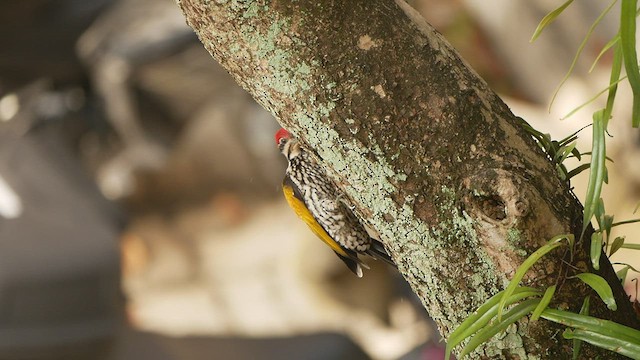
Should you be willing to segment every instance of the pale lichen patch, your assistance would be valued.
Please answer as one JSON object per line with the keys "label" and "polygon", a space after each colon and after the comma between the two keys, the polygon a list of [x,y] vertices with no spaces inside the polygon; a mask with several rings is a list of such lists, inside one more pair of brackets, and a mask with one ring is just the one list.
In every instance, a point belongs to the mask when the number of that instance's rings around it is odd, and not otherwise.
{"label": "pale lichen patch", "polygon": [[382,43],[382,40],[374,39],[373,39],[368,35],[364,35],[359,37],[358,42],[358,48],[362,50],[367,51],[378,46]]}
{"label": "pale lichen patch", "polygon": [[381,98],[385,98],[386,96],[386,94],[381,84],[377,84],[379,85],[372,86],[371,89]]}

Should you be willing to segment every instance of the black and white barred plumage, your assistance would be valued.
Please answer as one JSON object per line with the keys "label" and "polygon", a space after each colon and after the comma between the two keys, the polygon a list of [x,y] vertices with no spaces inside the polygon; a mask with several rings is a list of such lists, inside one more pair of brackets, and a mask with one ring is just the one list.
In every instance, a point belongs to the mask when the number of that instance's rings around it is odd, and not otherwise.
{"label": "black and white barred plumage", "polygon": [[379,258],[393,265],[392,261],[381,243],[370,237],[361,223],[346,203],[344,197],[312,155],[303,148],[297,140],[293,139],[289,133],[282,129],[276,135],[276,140],[280,150],[287,159],[289,163],[283,185],[283,190],[289,203],[299,217],[304,220],[314,233],[334,250],[334,251],[357,276],[362,277],[362,268],[367,266],[358,258],[358,254],[366,254],[375,258]]}

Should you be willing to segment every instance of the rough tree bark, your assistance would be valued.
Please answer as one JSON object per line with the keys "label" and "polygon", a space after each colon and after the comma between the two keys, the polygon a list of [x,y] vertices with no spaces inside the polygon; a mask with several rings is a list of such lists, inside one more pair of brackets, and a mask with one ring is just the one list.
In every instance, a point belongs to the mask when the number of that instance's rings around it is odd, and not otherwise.
{"label": "rough tree bark", "polygon": [[[580,238],[582,208],[565,183],[559,179],[554,167],[503,102],[472,69],[463,62],[449,44],[402,0],[291,1],[178,0],[181,9],[207,49],[259,103],[272,112],[281,124],[315,151],[334,179],[352,201],[359,215],[378,232],[403,274],[438,325],[443,338],[487,298],[503,288],[526,256],[557,234],[572,233]],[[479,349],[474,357],[570,359],[570,343],[562,339],[560,328],[546,321],[530,322],[523,320]],[[590,290],[569,275],[588,270],[589,263],[585,243],[581,241],[572,260],[566,248],[547,255],[529,274],[525,282],[533,286],[560,285],[552,305],[576,311]],[[603,257],[600,275],[604,275],[615,290],[619,311],[609,312],[596,295],[592,294],[592,314],[638,328],[638,323],[608,261]],[[616,355],[587,346],[583,356],[612,358]]]}

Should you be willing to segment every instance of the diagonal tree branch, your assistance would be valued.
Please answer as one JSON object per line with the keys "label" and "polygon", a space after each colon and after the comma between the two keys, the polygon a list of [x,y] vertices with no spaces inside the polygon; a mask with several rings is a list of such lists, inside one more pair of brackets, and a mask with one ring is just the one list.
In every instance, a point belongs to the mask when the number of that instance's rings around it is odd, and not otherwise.
{"label": "diagonal tree branch", "polygon": [[[526,256],[557,234],[572,233],[580,237],[582,207],[556,173],[556,169],[502,101],[472,69],[464,63],[448,43],[402,0],[296,1],[178,0],[181,9],[207,49],[257,101],[273,113],[281,124],[314,150],[339,186],[352,201],[359,215],[379,233],[401,271],[438,325],[444,338],[472,311],[505,285]],[[544,321],[530,322],[523,320],[476,351],[478,356],[493,358],[568,358],[571,344],[562,339],[557,326]],[[553,251],[530,272],[525,283],[534,286],[560,285],[553,305],[577,311],[589,290],[577,280],[567,280],[566,276],[588,270],[588,245],[581,241],[572,259],[566,248]],[[594,301],[591,314],[638,327],[622,288],[605,256],[600,271],[615,291],[620,310],[611,313],[599,300]],[[610,354],[587,346],[586,355]]]}

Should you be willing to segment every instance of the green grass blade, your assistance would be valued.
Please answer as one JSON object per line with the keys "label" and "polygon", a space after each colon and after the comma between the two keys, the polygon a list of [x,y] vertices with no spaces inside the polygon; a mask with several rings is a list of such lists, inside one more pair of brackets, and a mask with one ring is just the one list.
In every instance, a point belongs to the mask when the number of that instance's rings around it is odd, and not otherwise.
{"label": "green grass blade", "polygon": [[[582,343],[582,341],[578,339],[573,339],[572,344],[573,342],[573,347],[572,358],[573,360],[577,360],[579,355]],[[581,309],[579,313],[581,315],[588,315],[589,313],[590,302],[590,298],[588,295],[583,301],[583,303]]]}
{"label": "green grass blade", "polygon": [[583,303],[581,309],[579,313],[581,315],[587,316],[589,314],[590,302],[590,296],[587,296],[583,301]]}
{"label": "green grass blade", "polygon": [[552,287],[547,288],[542,298],[536,307],[531,317],[531,321],[536,321],[539,319],[540,315],[544,309],[546,309],[555,293],[556,289],[556,285],[550,286]]}
{"label": "green grass blade", "polygon": [[605,129],[607,129],[609,119],[611,118],[614,103],[617,91],[617,86],[621,79],[620,77],[621,73],[623,58],[622,49],[619,45],[614,48],[614,56],[611,68],[610,81],[609,79],[610,88],[603,116],[605,123]]}
{"label": "green grass blade", "polygon": [[559,142],[560,145],[566,145],[566,144],[575,140],[579,137],[576,136],[583,130],[590,126],[592,126],[592,124],[587,124],[573,133],[567,136],[561,140]]}
{"label": "green grass blade", "polygon": [[640,250],[640,244],[624,244],[620,247],[622,248],[636,250]]}
{"label": "green grass blade", "polygon": [[558,17],[574,0],[568,0],[563,4],[559,7],[548,14],[541,20],[533,34],[530,40],[530,43],[534,42],[537,39],[544,29]]}
{"label": "green grass blade", "polygon": [[596,19],[592,24],[588,30],[576,53],[570,66],[568,71],[560,83],[556,88],[553,95],[550,103],[549,108],[550,109],[554,102],[560,89],[568,79],[573,71],[577,62],[577,61],[585,47],[587,42],[595,29],[604,17],[611,9],[618,0],[613,0],[602,12]]}
{"label": "green grass blade", "polygon": [[625,68],[633,94],[632,119],[632,127],[640,127],[640,70],[638,66],[638,62],[636,48],[636,18],[637,0],[622,0],[621,5],[620,30],[620,40]]}
{"label": "green grass blade", "polygon": [[583,273],[575,275],[575,276],[591,287],[600,297],[610,310],[615,311],[617,310],[617,305],[614,297],[611,288],[605,279],[598,275],[591,273]]}
{"label": "green grass blade", "polygon": [[620,39],[620,37],[619,33],[618,33],[603,47],[592,64],[588,72],[591,73],[599,61],[600,59],[607,51],[618,43]]}
{"label": "green grass blade", "polygon": [[607,241],[610,239],[610,235],[614,217],[610,215],[604,215],[603,218],[603,228],[606,233]]}
{"label": "green grass blade", "polygon": [[591,160],[589,181],[588,184],[583,217],[583,226],[582,235],[588,226],[595,212],[600,196],[605,174],[606,149],[603,113],[603,109],[594,113],[593,118],[593,139]]}
{"label": "green grass blade", "polygon": [[583,303],[581,309],[579,313],[581,315],[585,315],[585,316],[589,314],[590,302],[590,296],[587,296],[583,301]]}
{"label": "green grass blade", "polygon": [[558,142],[559,147],[562,147],[578,139],[578,136],[571,136],[573,137],[563,139],[559,141]]}
{"label": "green grass blade", "polygon": [[615,336],[629,342],[640,343],[640,331],[617,323],[612,321],[597,318],[590,316],[573,313],[573,312],[547,308],[541,313],[541,318],[567,326],[579,329],[598,332],[610,336]]}
{"label": "green grass blade", "polygon": [[574,151],[577,144],[575,141],[569,144],[559,145],[557,149],[556,153],[552,160],[553,160],[554,163],[558,164],[562,164],[567,157]]}
{"label": "green grass blade", "polygon": [[614,265],[623,265],[630,268],[630,270],[631,270],[637,273],[640,273],[640,270],[637,269],[630,265],[631,264],[619,262],[615,262],[611,264]]}
{"label": "green grass blade", "polygon": [[[489,299],[455,329],[449,336],[447,342],[445,359],[448,359],[453,348],[470,336],[482,328],[494,318],[497,312],[497,305],[504,291],[501,291]],[[536,296],[540,296],[540,291],[529,287],[518,287],[507,301],[507,306],[515,303],[527,297]]]}
{"label": "green grass blade", "polygon": [[616,226],[628,224],[640,222],[640,219],[630,219],[632,220],[627,220],[614,223],[611,224],[611,227],[615,227]]}
{"label": "green grass blade", "polygon": [[567,177],[569,179],[579,174],[590,167],[590,164],[583,164],[579,166],[568,172]]}
{"label": "green grass blade", "polygon": [[541,140],[543,137],[543,133],[542,133],[534,128],[522,118],[520,117],[516,117],[522,127],[524,127],[526,131],[532,135],[536,140]]}
{"label": "green grass blade", "polygon": [[600,258],[602,251],[602,232],[594,232],[591,237],[590,252],[590,257],[592,265],[595,270],[599,270],[599,264]]}
{"label": "green grass blade", "polygon": [[[583,152],[585,153],[581,153],[581,156],[587,155],[590,156],[592,155],[592,152]],[[612,158],[606,157],[606,160],[612,163],[615,163]]]}
{"label": "green grass blade", "polygon": [[562,335],[567,339],[578,339],[604,349],[629,357],[633,359],[640,360],[640,343],[633,343],[627,342],[618,338],[586,330],[577,329],[572,331],[568,329]]}
{"label": "green grass blade", "polygon": [[588,105],[594,101],[603,94],[608,91],[610,95],[613,90],[615,94],[615,92],[618,84],[622,81],[628,77],[625,76],[618,79],[614,82],[611,82],[609,86],[600,91],[595,95],[577,107],[572,110],[564,116],[559,119],[564,120],[570,117],[580,110]]}
{"label": "green grass blade", "polygon": [[498,320],[501,320],[503,310],[508,299],[518,287],[518,285],[531,266],[543,256],[554,249],[562,245],[561,240],[566,239],[573,243],[573,234],[565,234],[563,235],[559,235],[553,238],[548,242],[532,254],[520,265],[500,299],[498,310]]}
{"label": "green grass blade", "polygon": [[599,197],[597,205],[595,208],[594,215],[598,224],[599,230],[599,232],[604,232],[604,218],[606,214],[604,203],[603,199]]}
{"label": "green grass blade", "polygon": [[504,318],[493,323],[486,327],[471,338],[467,345],[461,350],[460,358],[462,358],[470,353],[474,350],[481,344],[500,332],[505,330],[509,326],[525,316],[532,311],[536,307],[540,300],[538,299],[530,299],[519,304],[507,312],[505,314]]}
{"label": "green grass blade", "polygon": [[578,143],[574,142],[569,145],[568,145],[563,149],[561,158],[559,159],[558,163],[562,164],[567,158],[575,149],[577,144]]}

